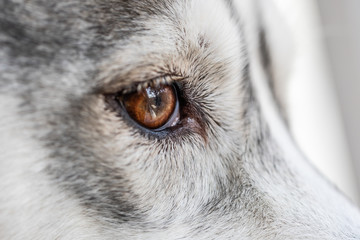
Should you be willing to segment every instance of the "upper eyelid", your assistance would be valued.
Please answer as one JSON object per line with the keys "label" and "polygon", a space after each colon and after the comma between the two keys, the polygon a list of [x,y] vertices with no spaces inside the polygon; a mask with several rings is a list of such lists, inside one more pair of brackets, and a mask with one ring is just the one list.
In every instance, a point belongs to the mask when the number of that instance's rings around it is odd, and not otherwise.
{"label": "upper eyelid", "polygon": [[145,70],[137,70],[137,72],[142,72],[142,74],[130,73],[123,75],[118,74],[111,77],[102,77],[110,80],[100,80],[101,86],[97,86],[95,92],[104,94],[127,93],[132,91],[139,90],[152,84],[154,85],[159,84],[170,84],[174,81],[179,81],[188,78],[177,72],[165,71],[158,71],[143,69]]}
{"label": "upper eyelid", "polygon": [[122,90],[121,92],[123,93],[127,93],[137,90],[135,91],[140,91],[144,88],[148,87],[149,86],[160,86],[161,84],[165,85],[165,84],[169,85],[176,81],[184,79],[184,77],[173,75],[168,74],[166,75],[160,76],[149,80],[136,83],[133,84],[133,86],[131,86]]}

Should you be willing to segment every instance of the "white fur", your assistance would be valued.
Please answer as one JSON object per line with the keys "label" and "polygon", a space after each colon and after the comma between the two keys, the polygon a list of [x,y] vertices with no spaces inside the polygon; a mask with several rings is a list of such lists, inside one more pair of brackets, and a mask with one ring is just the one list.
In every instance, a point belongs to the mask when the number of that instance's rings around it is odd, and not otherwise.
{"label": "white fur", "polygon": [[[55,80],[65,83],[53,92],[52,100],[46,99],[41,91],[51,90],[51,80],[39,93],[35,92],[38,114],[21,113],[24,99],[2,92],[0,99],[0,177],[0,238],[9,239],[135,239],[140,240],[183,239],[336,239],[334,232],[341,238],[352,239],[348,232],[359,234],[358,212],[310,167],[293,142],[280,116],[276,105],[266,84],[267,77],[261,65],[259,57],[257,8],[251,0],[235,1],[240,17],[240,24],[232,16],[224,1],[212,0],[197,0],[184,3],[175,2],[169,10],[176,19],[155,15],[145,21],[145,30],[141,36],[132,36],[113,52],[109,58],[95,64],[101,71],[93,85],[100,85],[105,93],[124,88],[134,81],[146,81],[156,75],[158,69],[175,69],[185,76],[195,103],[210,115],[206,141],[200,134],[179,135],[177,141],[146,138],[127,124],[123,119],[105,108],[105,95],[90,92],[85,83],[78,83],[75,79],[80,78],[82,66],[70,67]],[[77,112],[76,127],[72,129],[85,149],[95,152],[102,157],[99,164],[115,169],[126,169],[122,176],[131,184],[132,194],[138,197],[131,199],[140,209],[147,209],[145,216],[147,223],[155,225],[145,230],[130,220],[122,223],[107,219],[93,208],[84,205],[84,200],[62,185],[62,181],[45,174],[52,151],[41,142],[54,127],[50,124],[43,126],[48,108],[55,108],[60,112],[69,105],[67,95],[86,97],[85,105]],[[251,81],[260,110],[251,109],[247,120],[242,117],[246,109],[242,106],[245,81]],[[264,128],[269,129],[271,135],[261,147],[256,139]],[[211,66],[219,66],[219,70],[205,79],[199,77],[203,71],[212,72]],[[250,63],[250,79],[242,79],[248,59]],[[188,126],[192,127],[197,124],[197,119],[189,117]],[[120,72],[127,77],[123,82],[115,81]],[[101,194],[103,190],[92,184],[94,194]],[[197,58],[205,65],[201,71],[195,63]],[[66,133],[66,127],[74,122],[63,122],[62,132]],[[281,158],[275,167],[268,162],[274,161],[273,157]],[[129,143],[136,143],[136,149],[127,147]],[[92,69],[88,61],[85,70]],[[204,46],[198,43],[202,36]],[[38,79],[44,77],[39,70]],[[242,121],[249,121],[248,128]],[[61,167],[62,163],[52,160]],[[208,203],[213,209],[206,209]],[[264,150],[267,156],[261,155]],[[194,55],[187,56],[192,51]]]}

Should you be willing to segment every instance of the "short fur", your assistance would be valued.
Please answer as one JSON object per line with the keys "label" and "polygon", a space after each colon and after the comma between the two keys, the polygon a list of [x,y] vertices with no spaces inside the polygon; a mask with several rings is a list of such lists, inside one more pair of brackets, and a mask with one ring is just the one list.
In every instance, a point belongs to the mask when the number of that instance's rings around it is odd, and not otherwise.
{"label": "short fur", "polygon": [[[120,0],[55,1],[51,0],[0,0],[0,239],[249,239],[360,239],[360,216],[358,210],[312,168],[293,142],[276,103],[278,92],[268,84],[286,75],[280,73],[290,59],[282,59],[270,36],[276,31],[269,22],[269,0],[177,0],[130,1]],[[178,76],[175,80],[181,87],[183,100],[182,121],[177,129],[154,133],[140,128],[111,104],[112,95],[163,75]]]}

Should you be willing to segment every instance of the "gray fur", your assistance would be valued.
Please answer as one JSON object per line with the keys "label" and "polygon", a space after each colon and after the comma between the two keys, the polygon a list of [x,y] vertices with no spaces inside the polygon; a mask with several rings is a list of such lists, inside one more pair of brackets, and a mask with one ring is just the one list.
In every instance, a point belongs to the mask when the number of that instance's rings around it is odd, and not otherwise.
{"label": "gray fur", "polygon": [[[23,202],[14,196],[22,196],[22,192],[14,190],[29,182],[18,180],[9,171],[1,178],[0,209],[0,238],[5,239],[332,239],[360,239],[359,212],[311,168],[300,152],[293,153],[303,159],[303,163],[294,162],[274,134],[271,121],[263,111],[266,106],[261,101],[254,80],[255,65],[259,64],[267,75],[269,62],[256,58],[255,49],[261,49],[259,56],[271,60],[260,46],[266,41],[266,34],[259,38],[261,18],[254,20],[256,29],[247,27],[250,23],[231,1],[209,1],[210,11],[222,13],[215,17],[200,10],[201,1],[184,1],[158,0],[154,1],[96,0],[78,1],[0,0],[0,94],[13,102],[1,116],[5,125],[0,129],[6,136],[14,136],[15,129],[22,128],[24,132],[23,140],[37,147],[23,149],[27,154],[13,165],[25,176],[40,175],[40,179],[30,178],[29,190],[35,195]],[[165,74],[181,76],[178,81],[182,95],[182,120],[177,128],[156,133],[139,128],[114,105],[112,96],[120,91]],[[6,167],[18,154],[16,147],[3,148],[4,155],[0,157],[0,167]],[[216,19],[219,24],[213,32],[207,22]],[[46,218],[53,207],[59,219]],[[206,16],[204,21],[192,22],[198,15]],[[28,210],[22,216],[19,209],[36,209],[37,214]],[[70,226],[65,225],[72,215],[75,220]],[[26,163],[29,158],[31,168],[26,168],[21,159]],[[21,222],[17,229],[11,222]]]}

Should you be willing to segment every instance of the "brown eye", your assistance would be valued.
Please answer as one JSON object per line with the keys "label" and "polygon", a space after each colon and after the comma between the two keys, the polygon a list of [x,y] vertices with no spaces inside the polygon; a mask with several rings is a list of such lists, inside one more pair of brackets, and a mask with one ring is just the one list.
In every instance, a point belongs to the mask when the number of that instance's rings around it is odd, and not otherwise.
{"label": "brown eye", "polygon": [[129,116],[139,124],[149,129],[157,130],[164,129],[162,128],[175,125],[178,118],[176,115],[174,118],[174,112],[177,116],[177,97],[175,89],[172,85],[161,85],[156,87],[150,86],[143,89],[139,91],[123,95],[121,99],[123,105]]}

